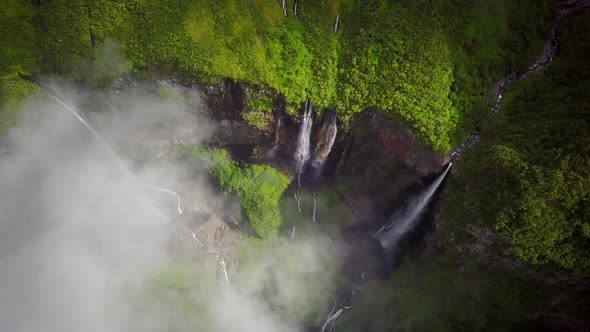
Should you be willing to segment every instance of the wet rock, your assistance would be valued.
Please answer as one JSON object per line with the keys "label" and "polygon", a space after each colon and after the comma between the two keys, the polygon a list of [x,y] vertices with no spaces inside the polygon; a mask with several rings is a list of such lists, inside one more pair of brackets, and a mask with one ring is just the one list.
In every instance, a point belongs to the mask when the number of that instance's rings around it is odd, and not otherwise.
{"label": "wet rock", "polygon": [[423,178],[440,171],[443,160],[441,156],[420,142],[412,132],[389,119],[379,112],[373,111],[364,111],[353,118],[350,131],[345,137],[340,137],[334,150],[325,167],[325,176],[335,182],[343,181],[349,185],[345,196],[356,211],[365,216],[364,222],[382,224],[392,212],[390,208],[404,199],[406,190],[411,187],[422,184]]}

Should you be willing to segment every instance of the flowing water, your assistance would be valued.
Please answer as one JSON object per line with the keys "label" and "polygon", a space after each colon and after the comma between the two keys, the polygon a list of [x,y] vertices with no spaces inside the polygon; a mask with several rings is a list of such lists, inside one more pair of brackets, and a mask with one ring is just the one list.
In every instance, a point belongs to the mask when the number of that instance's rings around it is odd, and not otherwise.
{"label": "flowing water", "polygon": [[302,174],[305,168],[306,164],[310,157],[310,139],[312,128],[312,117],[313,109],[312,104],[310,99],[307,99],[305,105],[304,113],[302,118],[301,123],[300,129],[298,135],[297,146],[294,154],[295,166],[296,173],[299,175]]}
{"label": "flowing water", "polygon": [[334,34],[337,33],[339,25],[340,15],[338,12],[335,22],[334,27]]}
{"label": "flowing water", "polygon": [[[559,43],[558,32],[560,24],[560,19],[584,7],[590,7],[590,0],[567,0],[556,3],[557,13],[557,18],[553,24],[544,46],[543,51],[532,63],[524,73],[520,73],[512,72],[500,80],[493,89],[490,97],[494,102],[490,112],[492,118],[496,117],[501,110],[503,98],[507,87],[512,83],[527,77],[532,73],[539,72],[553,62],[559,48]],[[479,131],[472,134],[461,144],[449,154],[448,160],[453,161],[460,156],[463,152],[476,144],[479,140]]]}
{"label": "flowing water", "polygon": [[294,4],[294,17],[297,18],[298,16],[298,10],[299,4],[299,0],[296,0]]}
{"label": "flowing water", "polygon": [[393,214],[385,225],[372,236],[380,241],[381,245],[387,250],[392,248],[410,232],[416,228],[421,216],[430,203],[432,198],[451,168],[452,163],[449,163],[446,169],[434,182],[418,195],[410,199],[408,203],[403,208],[399,209]]}
{"label": "flowing water", "polygon": [[313,206],[312,221],[317,225],[319,225],[316,218],[317,208],[317,202],[316,191],[314,190],[312,194],[313,200]]}
{"label": "flowing water", "polygon": [[283,12],[285,17],[289,16],[288,15],[287,11],[287,7],[286,0],[283,0],[282,3]]}
{"label": "flowing water", "polygon": [[336,110],[332,111],[326,111],[324,114],[322,126],[318,133],[317,145],[314,152],[314,157],[311,163],[314,179],[317,179],[321,175],[321,171],[324,164],[333,147],[337,134],[337,115]]}
{"label": "flowing water", "polygon": [[273,145],[268,154],[269,154],[270,158],[275,157],[277,151],[278,151],[280,143],[280,131],[282,127],[282,119],[280,115],[278,115],[275,130],[275,134],[274,141]]}
{"label": "flowing water", "polygon": [[[63,109],[75,117],[84,127],[88,129],[95,138],[99,140],[106,150],[110,152],[113,156],[122,166],[124,170],[128,171],[128,169],[121,158],[119,156],[110,146],[106,141],[75,109],[71,107],[61,98],[50,93],[46,94],[63,107]],[[201,248],[205,250],[209,254],[215,257],[218,264],[222,269],[225,281],[229,286],[229,279],[226,267],[226,263],[223,257],[220,253],[208,248],[200,241],[198,239],[195,233],[191,233],[193,238]],[[183,214],[182,200],[179,194],[172,190],[155,185],[151,185],[152,188],[173,195],[177,200],[177,211],[179,215]],[[170,218],[163,213],[160,214],[168,221],[171,222]],[[59,93],[55,92],[58,96]]]}
{"label": "flowing water", "polygon": [[301,177],[304,171],[310,156],[310,139],[312,127],[312,116],[313,110],[311,100],[307,98],[305,105],[305,107],[300,129],[298,135],[297,146],[294,155],[295,165],[295,169],[297,176],[297,190],[295,194],[295,199],[297,200],[298,210],[301,213]]}

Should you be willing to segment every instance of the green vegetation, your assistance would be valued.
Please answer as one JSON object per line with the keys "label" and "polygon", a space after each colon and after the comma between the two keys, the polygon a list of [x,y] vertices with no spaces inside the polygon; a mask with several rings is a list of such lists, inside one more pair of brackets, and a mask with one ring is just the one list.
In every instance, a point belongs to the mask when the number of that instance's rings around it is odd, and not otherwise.
{"label": "green vegetation", "polygon": [[[97,86],[105,85],[112,78],[130,71],[132,67],[182,79],[214,82],[226,77],[255,84],[262,90],[274,91],[285,98],[289,110],[310,96],[318,108],[338,105],[343,121],[366,107],[377,107],[404,124],[411,126],[424,141],[439,151],[447,151],[480,123],[486,95],[496,81],[510,70],[521,69],[530,63],[533,53],[538,53],[546,34],[549,15],[549,1],[524,0],[517,2],[506,0],[401,1],[392,3],[384,0],[356,1],[346,0],[306,1],[300,3],[299,17],[295,19],[292,14],[293,1],[288,1],[290,16],[285,18],[278,1],[148,0],[46,0],[24,5],[12,0],[6,20],[19,20],[2,39],[19,41],[10,47],[9,57],[31,70],[40,70],[67,75],[78,81]],[[244,117],[254,126],[265,129],[266,116],[256,112]],[[338,34],[333,33],[334,20],[339,13],[341,18]],[[268,105],[251,105],[255,111],[266,111]],[[32,38],[19,38],[24,34]]]}
{"label": "green vegetation", "polygon": [[[402,1],[392,2],[373,0],[348,4],[343,19],[343,33],[338,96],[345,113],[356,112],[367,106],[376,106],[385,110],[398,121],[411,125],[422,139],[439,151],[447,151],[467,136],[482,116],[475,107],[477,103],[482,103],[496,81],[508,71],[526,68],[531,61],[527,46],[538,52],[546,31],[548,2],[524,1],[516,3],[512,1]],[[522,36],[527,36],[530,40],[522,41]]]}
{"label": "green vegetation", "polygon": [[[430,251],[410,255],[388,281],[372,281],[363,288],[358,303],[337,322],[337,329],[344,331],[500,331],[520,329],[517,324],[537,314],[563,290],[544,283],[542,273],[534,269],[534,264],[549,263],[572,271],[583,277],[588,277],[590,253],[588,233],[590,186],[590,130],[588,122],[590,111],[587,91],[590,86],[590,61],[582,55],[590,52],[590,12],[576,17],[564,25],[561,34],[561,52],[550,67],[510,87],[502,112],[484,131],[482,142],[460,158],[453,172],[459,176],[449,178],[438,212],[442,219],[433,238],[428,239]],[[506,251],[533,265],[519,263],[506,258]],[[578,318],[576,311],[569,308],[558,308],[569,315]],[[527,273],[527,269],[538,277],[533,281]]]}
{"label": "green vegetation", "polygon": [[215,148],[208,149],[200,147],[184,146],[179,149],[184,153],[198,157],[208,165],[210,172],[227,193],[236,194],[252,227],[260,237],[265,238],[274,237],[283,223],[278,207],[280,198],[289,185],[288,179],[281,173],[269,166],[263,165],[250,165],[242,167],[236,162],[232,161],[227,151]]}
{"label": "green vegetation", "polygon": [[15,122],[18,104],[26,97],[36,90],[33,84],[23,79],[20,75],[27,75],[39,70],[39,53],[36,45],[38,34],[34,26],[35,12],[29,3],[17,0],[6,0],[0,8],[0,53],[0,134],[4,133]]}
{"label": "green vegetation", "polygon": [[590,123],[590,99],[587,92],[590,87],[590,60],[579,55],[590,51],[590,28],[589,13],[577,17],[563,27],[561,53],[550,67],[540,73],[532,75],[510,88],[501,114],[486,132],[481,143],[458,164],[462,176],[470,180],[465,184],[468,212],[473,215],[475,221],[492,228],[509,237],[512,242],[509,250],[521,259],[535,263],[553,263],[584,275],[590,275],[590,223]]}
{"label": "green vegetation", "polygon": [[252,126],[261,130],[265,130],[267,131],[272,130],[272,123],[273,118],[272,114],[259,111],[247,111],[242,114],[245,121]]}
{"label": "green vegetation", "polygon": [[363,288],[357,303],[337,321],[337,330],[342,331],[442,331],[509,331],[514,323],[535,312],[548,294],[542,287],[530,281],[527,277],[513,272],[499,271],[476,262],[468,263],[458,272],[458,256],[448,253],[434,256],[430,253],[410,258],[393,275],[388,281],[370,281]]}

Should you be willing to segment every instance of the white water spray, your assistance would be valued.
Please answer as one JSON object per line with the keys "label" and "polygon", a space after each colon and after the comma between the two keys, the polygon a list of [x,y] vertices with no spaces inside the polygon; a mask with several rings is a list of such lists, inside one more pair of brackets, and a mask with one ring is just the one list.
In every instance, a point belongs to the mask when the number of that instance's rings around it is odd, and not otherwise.
{"label": "white water spray", "polygon": [[62,98],[55,96],[51,93],[47,93],[47,95],[58,103],[68,112],[76,118],[81,124],[87,128],[96,139],[98,139],[108,152],[109,152],[113,155],[118,162],[122,163],[122,161],[118,155],[110,146],[106,141],[87,121],[75,110],[62,100]]}
{"label": "white water spray", "polygon": [[277,121],[275,131],[275,135],[273,147],[271,148],[270,153],[269,153],[271,157],[274,157],[279,147],[280,143],[280,131],[282,127],[282,119],[280,115],[277,115]]}
{"label": "white water spray", "polygon": [[328,157],[335,142],[337,134],[337,116],[336,110],[331,111],[325,111],[322,126],[318,133],[317,145],[314,152],[314,156],[311,163],[314,178],[318,178],[321,174],[322,168]]}
{"label": "white water spray", "polygon": [[282,5],[283,10],[285,18],[286,17],[288,16],[287,11],[287,7],[286,0],[283,0]]}
{"label": "white water spray", "polygon": [[339,19],[340,15],[338,12],[336,19],[334,27],[334,34],[336,34],[338,30],[339,24]]}
{"label": "white water spray", "polygon": [[152,187],[156,189],[157,190],[167,193],[174,196],[177,200],[177,210],[179,215],[182,215],[184,211],[183,210],[181,198],[179,194],[174,191],[170,189],[165,188],[154,185]]}
{"label": "white water spray", "polygon": [[310,155],[310,139],[312,127],[312,116],[313,110],[311,100],[307,99],[305,106],[304,114],[301,122],[301,126],[298,135],[298,141],[294,156],[295,162],[295,169],[297,174],[299,175],[303,173],[306,164],[309,159]]}
{"label": "white water spray", "polygon": [[216,260],[218,264],[222,269],[224,274],[224,278],[227,285],[229,285],[229,280],[225,261],[220,253],[207,247],[203,242],[198,239],[197,235],[193,232],[191,233],[192,237],[195,241],[199,247],[200,247],[204,250],[209,254],[215,257]]}
{"label": "white water spray", "polygon": [[451,168],[452,163],[449,163],[445,171],[424,191],[417,196],[412,198],[409,203],[402,209],[395,212],[387,223],[378,231],[372,236],[379,240],[384,248],[390,248],[394,245],[408,233],[413,230],[416,226],[420,216],[424,211],[431,199]]}
{"label": "white water spray", "polygon": [[314,189],[313,194],[313,207],[312,220],[315,224],[319,225],[316,218],[317,202],[316,193]]}
{"label": "white water spray", "polygon": [[298,12],[299,0],[296,0],[294,4],[294,17],[297,18],[298,16]]}
{"label": "white water spray", "polygon": [[297,190],[295,193],[295,198],[297,202],[298,210],[301,214],[301,176],[310,157],[310,139],[312,127],[312,116],[313,110],[311,101],[308,97],[305,104],[304,114],[302,120],[298,136],[298,143],[294,155],[295,165],[295,169],[297,176]]}
{"label": "white water spray", "polygon": [[[92,133],[114,157],[123,167],[123,169],[127,171],[128,169],[118,155],[109,145],[106,141],[83,117],[60,98],[49,93],[47,93],[48,96],[60,104],[67,111],[71,114]],[[191,233],[193,238],[201,248],[205,249],[208,253],[214,256],[222,269],[224,274],[225,281],[229,286],[229,280],[225,261],[219,253],[208,248],[200,241],[198,239],[195,233]],[[175,191],[154,185],[152,185],[153,188],[167,193],[173,195],[177,198],[177,211],[179,215],[183,215],[182,201],[180,196]],[[169,222],[172,221],[163,213],[160,214]]]}

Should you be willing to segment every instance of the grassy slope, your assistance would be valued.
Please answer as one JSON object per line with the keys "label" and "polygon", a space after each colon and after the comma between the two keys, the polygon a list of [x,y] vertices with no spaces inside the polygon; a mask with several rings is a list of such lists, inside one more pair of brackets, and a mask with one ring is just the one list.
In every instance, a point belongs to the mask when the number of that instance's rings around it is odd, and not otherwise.
{"label": "grassy slope", "polygon": [[[292,16],[292,1],[288,1],[290,17],[284,17],[279,0],[226,1],[200,0],[45,0],[36,5],[19,5],[35,16],[35,28],[30,32],[38,35],[40,54],[34,62],[41,70],[69,75],[78,80],[95,85],[104,85],[111,78],[129,71],[131,65],[138,69],[151,69],[166,75],[211,82],[227,77],[271,88],[283,95],[291,107],[311,96],[318,108],[339,104],[342,120],[365,107],[374,106],[383,109],[394,118],[414,128],[421,138],[439,151],[447,151],[478,124],[486,95],[496,80],[509,70],[521,68],[530,62],[530,50],[537,52],[546,32],[548,1],[525,0],[517,2],[506,0],[401,1],[392,3],[382,0],[359,1],[345,0],[301,1],[298,20]],[[333,25],[338,12],[341,16],[339,33],[333,34]],[[106,60],[119,53],[125,56],[113,62]]]}

